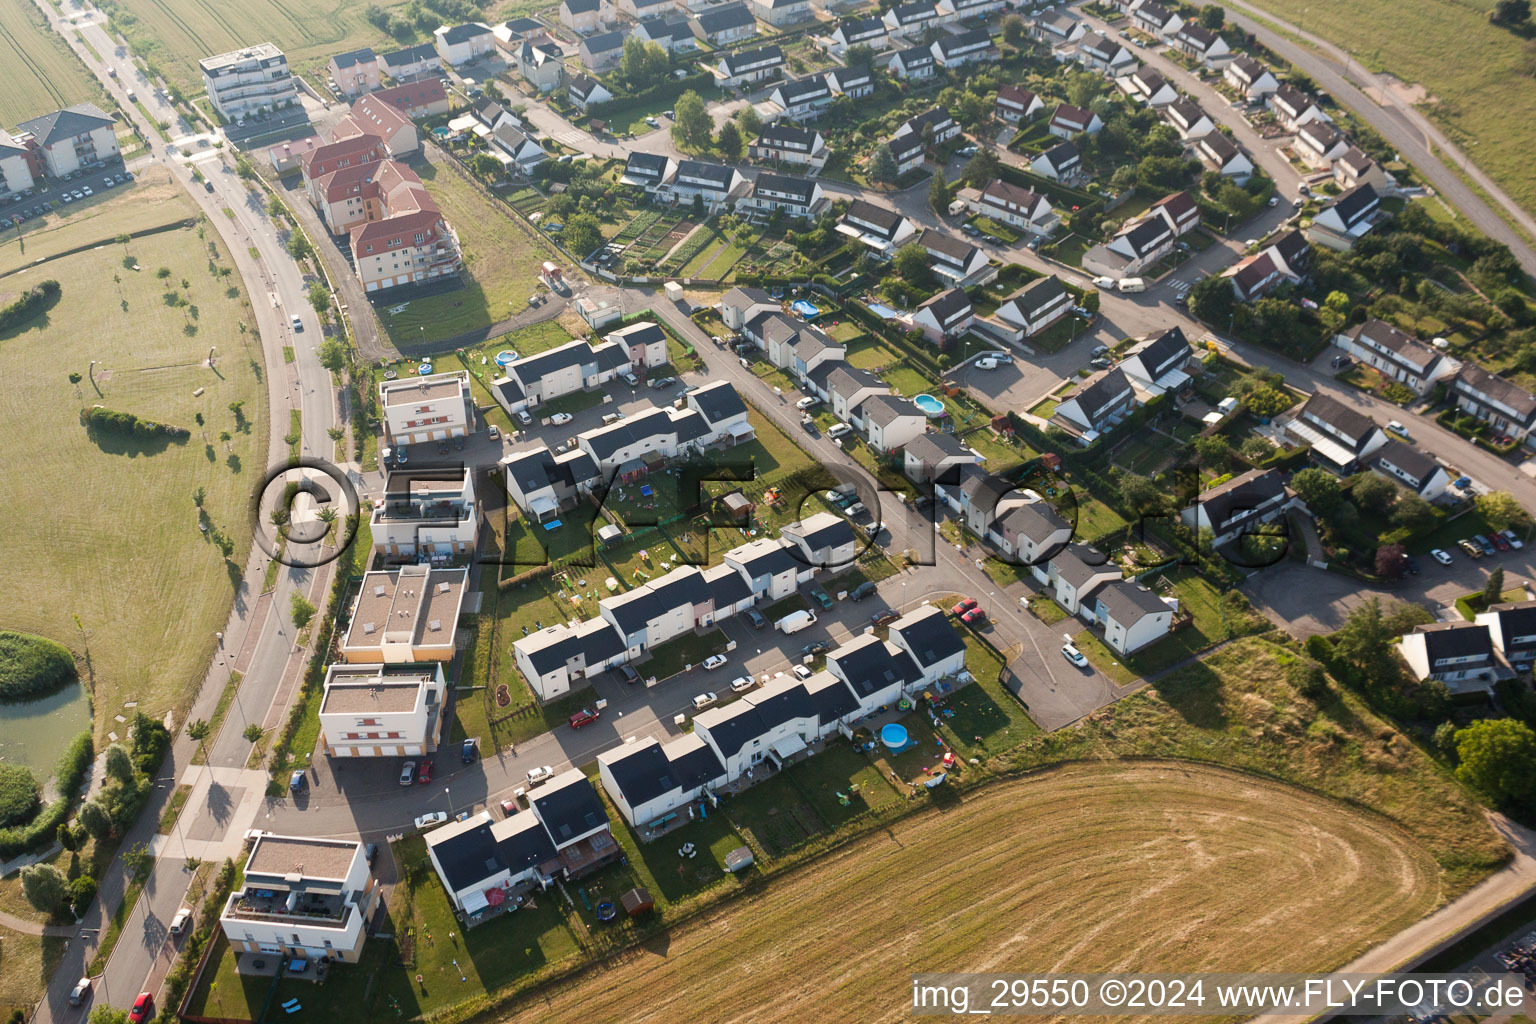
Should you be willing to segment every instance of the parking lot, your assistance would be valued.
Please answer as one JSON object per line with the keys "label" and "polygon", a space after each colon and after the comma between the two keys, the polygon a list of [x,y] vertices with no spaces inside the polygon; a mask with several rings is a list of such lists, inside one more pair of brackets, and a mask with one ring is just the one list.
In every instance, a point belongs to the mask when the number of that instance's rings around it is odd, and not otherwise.
{"label": "parking lot", "polygon": [[74,204],[105,195],[133,180],[133,175],[127,171],[121,160],[115,159],[98,166],[81,171],[57,180],[44,178],[32,189],[12,197],[0,207],[0,217],[13,224],[20,224],[54,213],[61,213]]}

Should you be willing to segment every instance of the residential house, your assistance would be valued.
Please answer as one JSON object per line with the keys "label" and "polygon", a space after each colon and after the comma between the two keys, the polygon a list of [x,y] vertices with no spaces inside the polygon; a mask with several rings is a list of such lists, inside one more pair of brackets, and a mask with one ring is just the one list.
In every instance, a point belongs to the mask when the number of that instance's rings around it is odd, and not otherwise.
{"label": "residential house", "polygon": [[1216,69],[1224,68],[1233,58],[1233,51],[1225,39],[1218,33],[1197,24],[1191,23],[1182,27],[1173,37],[1172,44],[1180,51],[1198,60],[1206,67]]}
{"label": "residential house", "polygon": [[874,79],[867,64],[856,64],[838,68],[834,68],[825,73],[828,85],[834,96],[847,96],[852,99],[858,99],[871,94],[874,89]]}
{"label": "residential house", "polygon": [[980,193],[974,207],[976,211],[992,219],[1021,229],[1039,236],[1050,236],[1060,225],[1060,217],[1054,212],[1045,196],[1029,189],[1013,185],[1000,179],[994,179]]}
{"label": "residential house", "polygon": [[1165,121],[1175,128],[1181,139],[1187,141],[1200,138],[1215,132],[1215,125],[1208,115],[1191,99],[1179,99],[1165,108],[1163,116]]}
{"label": "residential house", "polygon": [[1150,107],[1160,110],[1179,100],[1179,92],[1157,69],[1147,66],[1117,79],[1117,86],[1129,96]]}
{"label": "residential house", "polygon": [[1287,81],[1279,85],[1269,98],[1269,107],[1277,123],[1287,131],[1295,132],[1304,124],[1314,121],[1331,121],[1330,117],[1322,110],[1315,98],[1299,89]]}
{"label": "residential house", "polygon": [[931,77],[936,73],[938,65],[930,48],[919,46],[898,51],[893,55],[887,66],[888,73],[895,78],[905,80],[918,80]]}
{"label": "residential house", "polygon": [[718,307],[724,325],[730,330],[739,331],[749,322],[762,314],[779,312],[782,304],[761,288],[746,286],[738,286],[725,293]]}
{"label": "residential house", "polygon": [[359,841],[291,836],[263,831],[256,836],[246,859],[239,889],[230,893],[219,914],[220,927],[236,957],[283,957],[290,972],[298,969],[294,961],[359,962],[382,887],[370,870],[363,844]]}
{"label": "residential house", "polygon": [[446,684],[441,662],[429,666],[333,664],[326,670],[318,719],[326,755],[336,758],[417,757],[432,754],[440,743]]}
{"label": "residential house", "polygon": [[656,17],[675,10],[676,4],[671,0],[615,0],[615,4],[618,11],[636,21]]}
{"label": "residential house", "polygon": [[656,365],[666,360],[666,335],[653,322],[641,322],[608,335],[597,345],[578,339],[548,350],[514,360],[503,368],[505,376],[516,382],[524,403],[508,411],[514,413],[526,407],[530,409],[580,391],[598,388],[639,366]]}
{"label": "residential house", "polygon": [[771,603],[782,599],[795,592],[799,585],[813,578],[813,569],[795,557],[788,543],[782,539],[759,538],[727,551],[723,556],[724,563],[736,570],[747,583],[749,589],[759,603]]}
{"label": "residential house", "polygon": [[1279,88],[1279,82],[1269,68],[1261,62],[1248,55],[1240,55],[1228,65],[1223,72],[1223,79],[1226,84],[1239,92],[1242,98],[1250,102],[1263,102]]}
{"label": "residential house", "polygon": [[793,545],[791,549],[807,564],[819,570],[835,571],[851,566],[863,550],[864,542],[847,518],[823,510],[802,520],[782,525],[779,534]]}
{"label": "residential house", "polygon": [[908,442],[924,433],[926,426],[926,416],[914,403],[907,399],[891,395],[877,395],[867,399],[859,406],[866,441],[879,452],[890,453],[902,448]]}
{"label": "residential house", "polygon": [[928,145],[940,146],[960,135],[960,127],[946,111],[938,107],[933,107],[903,122],[894,133],[897,138],[913,134]]}
{"label": "residential house", "polygon": [[1349,142],[1337,128],[1325,121],[1309,121],[1299,127],[1291,147],[1292,151],[1312,170],[1328,170],[1334,161],[1350,149]]}
{"label": "residential house", "polygon": [[920,328],[928,340],[936,345],[946,339],[957,339],[970,329],[976,317],[969,298],[964,291],[958,288],[952,288],[938,293],[921,304],[912,319],[913,326]]}
{"label": "residential house", "polygon": [[882,19],[889,32],[915,38],[921,36],[936,20],[939,13],[933,4],[922,0],[915,0],[915,2],[900,4],[887,10]]}
{"label": "residential house", "polygon": [[1380,165],[1357,147],[1351,146],[1333,160],[1332,167],[1335,183],[1342,189],[1347,191],[1363,184],[1368,184],[1379,193],[1385,191],[1393,183]]}
{"label": "residential house", "polygon": [[1103,629],[1106,646],[1119,655],[1125,657],[1165,636],[1172,630],[1173,607],[1141,583],[1129,580],[1113,580],[1096,589],[1092,599],[1092,617]]}
{"label": "residential house", "polygon": [[547,25],[535,18],[523,16],[492,26],[492,31],[498,49],[510,57],[514,56],[521,42],[551,41],[551,37]]}
{"label": "residential house", "polygon": [[1074,532],[1072,524],[1043,501],[1026,501],[1008,504],[1004,511],[995,516],[985,535],[1012,564],[1042,568],[1069,543]]}
{"label": "residential house", "polygon": [[1182,330],[1176,326],[1143,340],[1130,349],[1118,367],[1135,387],[1152,396],[1181,391],[1191,381],[1187,369],[1195,354]]}
{"label": "residential house", "polygon": [[930,685],[942,679],[958,676],[964,669],[966,649],[964,641],[942,609],[933,605],[923,605],[901,616],[889,627],[889,643],[907,654],[916,665],[921,675],[918,685]]}
{"label": "residential house", "polygon": [[781,74],[786,62],[779,46],[767,46],[751,50],[729,53],[722,57],[715,71],[720,85],[724,88],[734,88],[762,81]]}
{"label": "residential house", "polygon": [[749,322],[743,330],[745,336],[757,342],[767,353],[769,362],[789,372],[794,377],[805,382],[822,364],[839,363],[845,358],[846,350],[819,329],[796,317],[778,312],[761,315]]}
{"label": "residential house", "polygon": [[582,38],[578,46],[578,55],[581,65],[593,72],[602,72],[618,66],[622,57],[623,44],[628,35],[626,31],[613,30],[597,32]]}
{"label": "residential house", "polygon": [[692,31],[698,39],[716,47],[729,45],[751,37],[757,34],[756,20],[746,4],[737,2],[705,10],[691,18]]}
{"label": "residential house", "polygon": [[600,616],[573,624],[560,623],[542,628],[515,640],[512,645],[514,661],[540,702],[547,702],[569,693],[573,685],[629,660],[625,641],[619,630],[609,618]]}
{"label": "residential house", "polygon": [[[16,141],[28,153],[26,160],[29,176],[40,170],[50,178],[64,178],[87,168],[120,158],[120,152],[116,136],[114,119],[92,103],[82,103],[19,123]],[[23,180],[14,155],[7,162],[11,165],[6,182]]]}
{"label": "residential house", "polygon": [[855,199],[849,206],[837,227],[838,231],[859,241],[866,246],[882,254],[891,254],[912,240],[919,230],[914,223],[899,213],[873,204],[861,199]]}
{"label": "residential house", "polygon": [[1195,146],[1196,155],[1206,167],[1234,180],[1237,184],[1243,184],[1252,176],[1254,164],[1243,151],[1225,135],[1218,132],[1212,132],[1199,138]]}
{"label": "residential house", "polygon": [[1399,651],[1413,674],[1419,680],[1435,679],[1446,683],[1453,692],[1465,692],[1482,689],[1491,690],[1496,671],[1499,667],[1488,622],[1439,622],[1420,625],[1399,640]]}
{"label": "residential house", "polygon": [[[280,176],[301,169],[315,150],[327,144],[320,136],[310,135],[302,138],[284,141],[268,148],[268,156],[272,167]],[[30,165],[25,162],[30,155],[24,147],[18,147],[15,152],[20,154],[21,166],[28,174],[26,180],[29,184],[22,187],[31,187]],[[7,168],[5,135],[0,131],[0,172]],[[0,199],[6,194],[4,188],[0,187]],[[0,186],[4,185],[5,181],[0,181]]]}
{"label": "residential house", "polygon": [[1077,41],[1076,60],[1083,66],[1114,78],[1129,74],[1137,68],[1138,62],[1135,56],[1122,44],[1095,31],[1088,31]]}
{"label": "residential house", "polygon": [[634,27],[633,36],[641,41],[655,43],[671,55],[698,48],[693,26],[688,18],[675,12],[668,12],[647,17]]}
{"label": "residential house", "polygon": [[795,125],[766,125],[758,138],[749,145],[748,155],[753,160],[806,168],[813,172],[821,170],[831,155],[820,132],[814,129]]}
{"label": "residential house", "polygon": [[937,65],[949,69],[960,67],[976,62],[996,60],[1000,55],[987,28],[978,28],[956,34],[943,35],[931,44],[930,51]]}
{"label": "residential house", "polygon": [[1052,418],[1080,435],[1085,443],[1090,443],[1102,434],[1118,425],[1136,406],[1135,392],[1124,372],[1118,367],[1092,375],[1079,389],[1058,404]]}
{"label": "residential house", "polygon": [[1347,250],[1374,228],[1382,215],[1379,196],[1371,185],[1363,184],[1337,197],[1320,211],[1306,230],[1307,238],[1312,242],[1337,250]]}
{"label": "residential house", "polygon": [[530,134],[504,122],[490,133],[488,140],[493,150],[498,151],[502,156],[492,153],[504,164],[515,167],[526,174],[539,164],[549,159],[547,152]]}
{"label": "residential house", "polygon": [[952,434],[940,432],[927,432],[912,439],[903,448],[903,469],[908,478],[919,483],[933,483],[953,468],[968,465],[978,465],[981,457]]}
{"label": "residential house", "polygon": [[1310,446],[1312,457],[1321,465],[1341,475],[1349,475],[1365,465],[1368,459],[1387,442],[1387,435],[1366,415],[1327,395],[1318,393],[1312,396],[1284,426],[1285,431],[1297,444]]}
{"label": "residential house", "polygon": [[611,101],[614,97],[610,90],[599,80],[585,74],[578,73],[570,78],[567,83],[567,95],[573,105],[583,112],[587,112],[591,105]]}
{"label": "residential house", "polygon": [[[500,460],[508,494],[530,522],[541,524],[556,520],[576,507],[580,498],[600,487],[603,477],[596,462],[589,453],[578,448],[557,454],[541,443],[533,449],[509,454]],[[504,385],[505,379],[495,384]]]}
{"label": "residential house", "polygon": [[966,20],[987,17],[1004,9],[1006,5],[1004,0],[939,0],[935,5],[938,15],[937,20],[942,23],[950,23]]}
{"label": "residential house", "polygon": [[1110,242],[1096,245],[1087,251],[1082,258],[1083,269],[1088,272],[1116,277],[1135,276],[1164,258],[1172,249],[1177,236],[1163,216],[1150,214],[1139,220],[1126,224]]}
{"label": "residential house", "polygon": [[455,637],[459,618],[468,589],[468,569],[435,568],[419,563],[365,573],[339,646],[342,661],[350,664],[375,663],[395,664],[452,660],[456,652]]}
{"label": "residential house", "polygon": [[865,399],[878,395],[891,394],[891,388],[883,379],[871,371],[853,367],[839,361],[832,368],[826,377],[825,399],[834,416],[840,420],[855,425],[862,419],[857,412]]}
{"label": "residential house", "polygon": [[1518,669],[1529,669],[1536,656],[1536,601],[1493,604],[1487,611],[1477,614],[1474,621],[1487,628],[1492,642],[1509,665]]}
{"label": "residential house", "polygon": [[1529,443],[1536,426],[1536,396],[1470,362],[1463,365],[1450,382],[1449,395],[1459,409],[1490,425],[1500,434]]}
{"label": "residential house", "polygon": [[416,119],[443,115],[449,113],[450,107],[446,89],[441,78],[434,77],[405,83],[376,91],[371,96],[371,101],[387,103],[408,118]]}
{"label": "residential house", "polygon": [[[297,91],[285,53],[268,41],[253,46],[205,58],[199,61],[205,92],[214,111],[227,121],[238,121],[252,115],[288,107],[298,103]],[[106,117],[99,109],[89,104],[66,109],[73,111],[82,111],[94,118]],[[41,136],[27,121],[19,126]],[[113,137],[113,154],[117,150]]]}
{"label": "residential house", "polygon": [[380,88],[382,81],[378,58],[371,48],[364,48],[333,56],[327,63],[328,77],[341,97],[350,99]]}
{"label": "residential house", "polygon": [[1076,146],[1070,141],[1063,141],[1035,157],[1030,164],[1031,171],[1051,180],[1061,182],[1069,182],[1081,176],[1082,172],[1081,156]]}
{"label": "residential house", "polygon": [[1047,556],[1043,570],[1038,561],[1031,566],[1033,574],[1050,588],[1051,596],[1069,614],[1090,616],[1095,607],[1091,599],[1100,588],[1120,581],[1122,577],[1119,567],[1101,552],[1090,546],[1078,543],[1068,543]]}
{"label": "residential house", "polygon": [[985,537],[997,519],[1011,508],[1038,500],[1038,496],[1020,488],[1008,478],[987,472],[980,465],[962,462],[944,469],[935,478],[935,496],[962,518],[967,528],[980,537]]}
{"label": "residential house", "polygon": [[414,444],[467,436],[471,421],[471,403],[467,370],[382,381],[377,387],[384,437],[390,445]]}
{"label": "residential house", "polygon": [[696,160],[679,160],[669,189],[677,201],[690,202],[697,196],[701,198],[706,208],[712,212],[745,193],[748,183],[738,170],[725,165]]}
{"label": "residential house", "polygon": [[621,184],[641,187],[648,193],[658,193],[669,187],[676,176],[678,165],[676,161],[664,155],[635,151],[631,151],[620,179]]}
{"label": "residential house", "polygon": [[1282,283],[1296,284],[1305,277],[1310,261],[1311,248],[1302,232],[1293,228],[1259,251],[1245,257],[1233,266],[1222,272],[1223,276],[1230,277],[1236,297],[1241,301],[1254,302]]}
{"label": "residential house", "polygon": [[604,31],[617,20],[617,14],[613,6],[606,0],[562,0],[558,13],[559,22],[579,36],[588,36]]}
{"label": "residential house", "polygon": [[0,200],[8,199],[33,188],[35,180],[28,148],[14,139],[0,128]]}
{"label": "residential house", "polygon": [[758,19],[776,28],[807,20],[813,17],[811,0],[750,0],[754,13]]}
{"label": "residential house", "polygon": [[1447,469],[1428,453],[1399,441],[1389,439],[1376,452],[1370,468],[1379,474],[1410,489],[1427,501],[1434,501],[1444,494],[1452,478]]}
{"label": "residential house", "polygon": [[437,78],[442,74],[441,61],[434,43],[424,43],[381,55],[378,60],[382,70],[389,78],[398,83],[414,82],[426,78]]}
{"label": "residential house", "polygon": [[1154,202],[1148,210],[1148,215],[1160,217],[1177,236],[1182,236],[1198,228],[1201,222],[1198,203],[1188,191],[1180,191],[1168,195]]}
{"label": "residential house", "polygon": [[1032,281],[998,307],[995,315],[997,319],[1020,332],[1022,337],[1029,337],[1039,333],[1070,314],[1073,304],[1073,297],[1054,274]]}
{"label": "residential house", "polygon": [[995,275],[995,271],[989,266],[987,257],[979,248],[954,236],[931,229],[925,229],[919,240],[932,259],[932,268],[941,278],[946,279],[963,288],[976,283],[984,283],[982,279]]}
{"label": "residential house", "polygon": [[479,521],[479,508],[472,471],[468,469],[395,469],[386,474],[383,495],[374,502],[370,518],[373,550],[387,560],[414,559],[421,555],[469,554],[476,550]]}
{"label": "residential house", "polygon": [[668,405],[577,435],[578,446],[591,456],[605,476],[617,471],[622,479],[637,479],[645,475],[652,464],[698,452],[709,443],[708,425],[702,416],[691,410],[680,412]]}
{"label": "residential house", "polygon": [[1185,26],[1185,22],[1180,14],[1150,0],[1146,0],[1130,11],[1130,17],[1132,26],[1164,42],[1172,42]]}
{"label": "residential house", "polygon": [[1005,84],[998,87],[995,103],[995,116],[1007,123],[1014,124],[1031,120],[1044,109],[1044,103],[1034,92],[1012,84]]}
{"label": "residential house", "polygon": [[560,47],[552,42],[531,42],[525,40],[518,42],[514,52],[514,61],[522,77],[541,93],[549,93],[561,84],[564,71],[564,54]]}
{"label": "residential house", "polygon": [[1373,318],[1352,329],[1334,336],[1334,344],[1363,363],[1376,369],[1388,379],[1408,386],[1418,395],[1425,395],[1436,382],[1455,372],[1459,363],[1417,338],[1379,319]]}
{"label": "residential house", "polygon": [[926,156],[926,148],[921,136],[914,134],[893,136],[884,143],[895,162],[898,179],[923,167]]}
{"label": "residential house", "polygon": [[1063,139],[1070,139],[1082,133],[1095,134],[1104,128],[1099,116],[1090,111],[1062,102],[1053,112],[1048,123],[1048,131],[1053,135]]}
{"label": "residential house", "polygon": [[711,438],[728,437],[736,443],[751,440],[754,434],[747,405],[736,391],[733,385],[726,381],[716,381],[688,394],[686,400],[688,407],[703,416],[709,428]]}
{"label": "residential house", "polygon": [[747,209],[770,215],[777,211],[798,219],[814,218],[829,204],[819,183],[812,179],[764,172],[750,185],[750,192],[738,203],[737,210]]}
{"label": "residential house", "polygon": [[858,45],[865,45],[878,52],[891,46],[886,24],[878,17],[844,19],[830,35],[831,44],[828,49],[836,56],[842,57],[849,48]]}
{"label": "residential house", "polygon": [[459,67],[492,55],[495,51],[495,38],[489,26],[477,21],[453,26],[441,26],[434,30],[434,45],[441,60],[451,67]]}
{"label": "residential house", "polygon": [[603,788],[626,821],[635,828],[656,827],[671,814],[725,785],[728,780],[725,767],[710,745],[701,736],[686,733],[661,743],[653,736],[622,744],[598,754],[599,777]]}
{"label": "residential house", "polygon": [[1085,24],[1062,9],[1053,7],[1035,14],[1029,24],[1029,34],[1051,46],[1079,41],[1088,30]]}
{"label": "residential house", "polygon": [[1196,502],[1180,512],[1182,522],[1195,532],[1210,530],[1216,546],[1224,545],[1262,524],[1269,523],[1300,504],[1294,493],[1287,488],[1278,470],[1254,469],[1238,475],[1201,494]]}
{"label": "residential house", "polygon": [[783,82],[773,90],[769,100],[781,110],[781,117],[793,121],[810,120],[819,117],[833,98],[826,74],[815,74],[799,80]]}

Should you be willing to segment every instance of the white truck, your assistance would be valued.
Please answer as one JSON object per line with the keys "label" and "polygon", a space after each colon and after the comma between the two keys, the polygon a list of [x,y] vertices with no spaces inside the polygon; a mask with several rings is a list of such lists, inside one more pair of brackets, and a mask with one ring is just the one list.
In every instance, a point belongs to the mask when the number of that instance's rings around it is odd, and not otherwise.
{"label": "white truck", "polygon": [[1123,293],[1136,293],[1145,292],[1147,288],[1147,284],[1145,279],[1140,277],[1128,277],[1120,280],[1118,284],[1118,290]]}
{"label": "white truck", "polygon": [[814,613],[808,610],[800,610],[786,615],[775,623],[775,627],[786,635],[798,632],[816,623],[817,619]]}

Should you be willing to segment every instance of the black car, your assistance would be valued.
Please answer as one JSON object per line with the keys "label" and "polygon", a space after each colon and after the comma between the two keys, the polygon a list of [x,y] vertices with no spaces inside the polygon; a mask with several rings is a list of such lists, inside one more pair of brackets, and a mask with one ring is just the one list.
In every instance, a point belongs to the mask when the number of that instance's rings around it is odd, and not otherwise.
{"label": "black car", "polygon": [[834,647],[829,640],[819,640],[805,645],[802,649],[802,654],[812,656],[826,653]]}
{"label": "black car", "polygon": [[801,422],[802,429],[815,440],[821,438],[821,433],[814,421],[806,419]]}
{"label": "black car", "polygon": [[755,609],[750,608],[745,610],[744,614],[753,629],[763,629],[767,625],[767,621],[763,615]]}
{"label": "black car", "polygon": [[1412,556],[1407,556],[1406,563],[1409,574],[1414,575],[1419,574],[1420,568],[1418,561]]}
{"label": "black car", "polygon": [[636,670],[632,667],[628,665],[620,665],[615,670],[624,684],[629,685],[637,685],[641,680],[641,678]]}
{"label": "black car", "polygon": [[876,584],[872,581],[866,581],[854,589],[850,594],[850,598],[855,601],[859,601],[874,595],[876,591]]}

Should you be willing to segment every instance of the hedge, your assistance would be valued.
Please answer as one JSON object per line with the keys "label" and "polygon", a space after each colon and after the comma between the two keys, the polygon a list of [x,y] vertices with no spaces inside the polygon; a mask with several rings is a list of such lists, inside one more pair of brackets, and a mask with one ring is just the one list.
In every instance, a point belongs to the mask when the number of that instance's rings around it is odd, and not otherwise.
{"label": "hedge", "polygon": [[0,701],[29,699],[51,692],[75,677],[74,655],[65,646],[45,637],[11,631],[0,631]]}
{"label": "hedge", "polygon": [[81,410],[80,417],[81,423],[89,430],[96,430],[140,438],[164,437],[181,440],[190,438],[190,431],[185,428],[140,418],[130,413],[119,412],[99,406]]}
{"label": "hedge", "polygon": [[25,823],[32,818],[39,804],[37,782],[31,771],[23,765],[0,763],[0,826],[12,826]]}
{"label": "hedge", "polygon": [[592,104],[586,109],[590,118],[603,119],[611,112],[624,111],[637,106],[646,106],[680,96],[684,91],[705,89],[714,85],[715,80],[712,74],[703,72],[680,79],[670,78],[641,90],[621,96],[617,96],[612,100]]}
{"label": "hedge", "polygon": [[45,308],[57,299],[61,291],[58,281],[50,279],[24,292],[14,301],[0,309],[0,331],[5,331],[24,323],[41,314]]}
{"label": "hedge", "polygon": [[0,857],[9,858],[54,840],[59,825],[66,821],[73,806],[74,796],[93,761],[94,748],[90,731],[80,734],[70,745],[58,763],[56,774],[60,796],[50,804],[26,826],[0,829]]}

